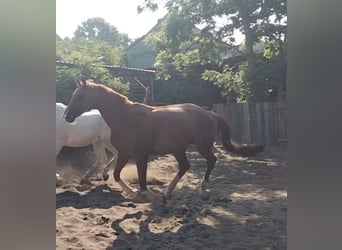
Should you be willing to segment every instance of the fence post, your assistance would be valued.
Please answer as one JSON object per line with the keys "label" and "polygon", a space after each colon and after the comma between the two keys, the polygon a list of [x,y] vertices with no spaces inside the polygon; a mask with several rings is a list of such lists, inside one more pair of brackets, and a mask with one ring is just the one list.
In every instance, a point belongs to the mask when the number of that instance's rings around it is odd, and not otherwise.
{"label": "fence post", "polygon": [[285,108],[277,103],[273,102],[267,102],[263,103],[225,104],[215,104],[213,110],[224,117],[224,119],[228,122],[232,132],[231,134],[233,139],[243,143],[263,143],[270,144],[277,143],[279,139],[286,140],[286,115]]}

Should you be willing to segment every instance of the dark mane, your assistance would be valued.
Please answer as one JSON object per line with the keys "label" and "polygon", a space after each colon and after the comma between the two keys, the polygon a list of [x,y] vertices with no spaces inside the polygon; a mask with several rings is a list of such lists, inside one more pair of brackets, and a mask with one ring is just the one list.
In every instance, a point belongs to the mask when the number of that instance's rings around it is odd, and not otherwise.
{"label": "dark mane", "polygon": [[133,103],[127,97],[115,91],[109,87],[102,84],[94,83],[96,82],[87,81],[88,85],[86,85],[92,88],[96,88],[104,91],[105,92],[110,93],[116,96],[115,97],[115,98],[122,101],[122,102],[129,103]]}

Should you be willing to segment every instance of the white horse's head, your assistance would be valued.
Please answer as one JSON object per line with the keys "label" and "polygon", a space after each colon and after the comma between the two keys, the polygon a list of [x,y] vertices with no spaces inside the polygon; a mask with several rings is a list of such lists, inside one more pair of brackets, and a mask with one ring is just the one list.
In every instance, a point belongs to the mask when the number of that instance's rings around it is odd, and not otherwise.
{"label": "white horse's head", "polygon": [[93,84],[89,83],[85,80],[76,80],[77,89],[75,90],[67,107],[64,112],[63,116],[66,121],[70,123],[72,123],[77,117],[81,115],[85,112],[90,111],[93,107],[94,109],[94,103],[96,99],[96,95],[94,91]]}
{"label": "white horse's head", "polygon": [[67,106],[62,103],[56,103],[56,116],[62,116]]}

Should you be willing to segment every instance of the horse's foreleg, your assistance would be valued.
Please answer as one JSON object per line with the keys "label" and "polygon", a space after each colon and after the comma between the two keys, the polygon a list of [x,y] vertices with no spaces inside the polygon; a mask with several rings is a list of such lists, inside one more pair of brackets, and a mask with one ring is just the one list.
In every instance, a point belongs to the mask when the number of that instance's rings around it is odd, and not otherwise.
{"label": "horse's foreleg", "polygon": [[158,195],[153,192],[147,188],[147,166],[148,156],[143,156],[145,157],[141,157],[141,159],[137,160],[136,164],[137,168],[140,191],[136,192],[134,195],[134,199],[138,201],[145,201],[147,200],[152,201],[158,198]]}
{"label": "horse's foreleg", "polygon": [[[63,142],[62,144],[59,140],[56,140],[56,158],[57,156],[58,155],[60,151],[63,146]],[[58,173],[56,173],[56,185],[60,185],[62,183],[62,179]]]}
{"label": "horse's foreleg", "polygon": [[148,157],[144,157],[143,159],[137,161],[136,163],[138,175],[138,179],[140,188],[142,191],[146,191],[147,189],[147,180],[146,182],[147,174],[147,163]]}
{"label": "horse's foreleg", "polygon": [[163,198],[164,196],[164,200],[169,199],[171,196],[171,194],[177,184],[184,174],[187,172],[191,165],[190,164],[185,154],[185,151],[174,155],[175,156],[179,166],[179,170],[177,174],[174,178],[170,183],[167,188],[167,189],[164,193]]}

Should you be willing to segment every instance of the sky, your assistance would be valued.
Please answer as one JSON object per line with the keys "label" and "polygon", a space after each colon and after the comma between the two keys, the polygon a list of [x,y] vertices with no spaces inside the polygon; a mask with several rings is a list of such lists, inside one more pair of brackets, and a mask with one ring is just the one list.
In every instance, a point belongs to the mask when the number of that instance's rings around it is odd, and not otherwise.
{"label": "sky", "polygon": [[[135,39],[144,35],[152,29],[157,23],[158,19],[162,18],[166,15],[167,11],[162,5],[157,12],[152,12],[147,10],[139,14],[137,12],[137,6],[143,3],[144,0],[56,0],[56,33],[62,38],[68,37],[71,38],[76,30],[78,25],[90,18],[99,17],[103,18],[108,23],[116,27],[120,33],[124,33],[128,35],[130,39]],[[243,37],[241,33],[237,32],[235,37],[237,45],[243,40]]]}
{"label": "sky", "polygon": [[71,38],[78,25],[90,18],[97,17],[101,17],[108,23],[116,27],[120,33],[128,34],[129,38],[133,39],[138,38],[144,35],[156,25],[158,20],[166,15],[167,11],[163,8],[159,9],[157,12],[145,11],[137,15],[137,6],[143,2],[143,0],[56,0],[56,33],[62,38],[68,37]]}

